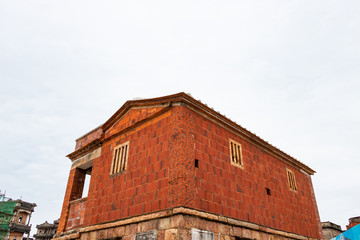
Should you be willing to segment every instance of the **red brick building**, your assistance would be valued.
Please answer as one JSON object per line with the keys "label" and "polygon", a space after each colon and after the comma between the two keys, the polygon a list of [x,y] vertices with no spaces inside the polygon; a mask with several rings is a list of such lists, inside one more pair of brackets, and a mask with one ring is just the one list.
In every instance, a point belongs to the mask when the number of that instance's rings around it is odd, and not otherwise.
{"label": "red brick building", "polygon": [[[249,239],[322,239],[321,225],[311,179],[313,170],[212,109],[184,93],[151,99],[128,101],[104,124],[76,140],[76,150],[68,155],[72,163],[56,239],[224,239],[228,240]],[[85,175],[92,175],[87,197],[82,197]]]}
{"label": "red brick building", "polygon": [[360,216],[355,217],[349,218],[349,225],[346,226],[346,227],[348,231],[349,229],[360,224]]}

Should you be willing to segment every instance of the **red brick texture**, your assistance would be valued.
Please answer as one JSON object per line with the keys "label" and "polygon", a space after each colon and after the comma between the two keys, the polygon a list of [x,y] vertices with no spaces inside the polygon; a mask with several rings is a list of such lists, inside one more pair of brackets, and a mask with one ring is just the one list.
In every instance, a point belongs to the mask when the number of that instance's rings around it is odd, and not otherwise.
{"label": "red brick texture", "polygon": [[175,107],[172,109],[171,120],[171,130],[169,163],[169,201],[170,207],[184,206],[193,207],[193,201],[195,197],[195,175],[194,162],[195,158],[194,133],[194,116],[192,115],[190,110],[184,107]]}
{"label": "red brick texture", "polygon": [[87,198],[82,198],[82,199],[71,201],[69,207],[69,214],[66,225],[67,226],[67,230],[70,230],[78,227],[83,225],[85,213],[85,207]]}
{"label": "red brick texture", "polygon": [[[103,129],[99,128],[78,140],[77,147],[93,141],[95,136],[102,141],[101,156],[93,160],[91,181],[87,199],[79,201],[82,191],[84,172],[74,168],[70,173],[58,230],[59,233],[79,227],[108,222],[181,206],[216,214],[314,238],[320,239],[320,222],[310,176],[287,162],[279,159],[254,143],[249,137],[240,135],[217,123],[205,114],[200,114],[183,103],[167,107],[157,107],[132,108],[117,119],[113,116],[113,122]],[[129,140],[128,162],[126,171],[115,175],[110,175],[114,147]],[[242,145],[243,169],[230,164],[229,147],[229,139],[233,139]],[[294,171],[298,191],[290,191],[286,173],[286,169]],[[195,158],[200,163],[195,168]]]}
{"label": "red brick texture", "polygon": [[100,128],[96,128],[98,129],[95,129],[84,136],[76,140],[76,144],[75,149],[76,150],[82,147],[96,139],[98,139],[100,138],[102,134],[102,129]]}
{"label": "red brick texture", "polygon": [[346,226],[347,230],[348,230],[353,227],[357,225],[359,225],[359,223],[348,223],[350,224]]}
{"label": "red brick texture", "polygon": [[354,217],[349,219],[349,223],[346,227],[348,231],[349,229],[360,224],[360,217]]}
{"label": "red brick texture", "polygon": [[[319,222],[317,211],[317,207],[313,201],[313,190],[311,182],[308,176],[292,166],[283,162],[245,139],[240,137],[200,115],[192,111],[195,121],[195,158],[199,160],[199,168],[195,169],[196,202],[195,207],[197,209],[259,224],[265,226],[315,238],[319,238]],[[229,153],[229,138],[233,139],[242,145],[242,150],[244,169],[231,165]],[[296,193],[290,190],[286,173],[286,168],[291,169],[295,174],[298,189]],[[266,188],[270,189],[271,195],[267,194]]]}
{"label": "red brick texture", "polygon": [[[170,111],[164,114],[115,138],[103,143],[102,148],[101,157],[93,162],[92,175],[92,184],[89,191],[85,214],[84,224],[89,225],[111,221],[156,211],[163,209],[168,208],[168,169],[170,125]],[[129,147],[129,154],[127,170],[123,173],[112,176],[110,174],[110,169],[113,157],[113,151],[114,147],[130,140]],[[117,132],[110,128],[104,135],[109,136],[108,132]],[[133,114],[138,115],[136,111],[132,111],[128,114]]]}
{"label": "red brick texture", "polygon": [[57,232],[61,232],[65,231],[70,209],[69,210],[70,202],[72,201],[81,198],[85,179],[85,173],[83,170],[79,169],[72,169],[69,175],[68,182],[64,199],[61,215],[59,223]]}

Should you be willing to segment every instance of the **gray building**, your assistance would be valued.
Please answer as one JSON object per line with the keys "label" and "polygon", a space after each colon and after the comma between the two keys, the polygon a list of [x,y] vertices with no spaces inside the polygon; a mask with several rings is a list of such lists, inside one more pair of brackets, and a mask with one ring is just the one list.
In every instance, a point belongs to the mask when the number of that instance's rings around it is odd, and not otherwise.
{"label": "gray building", "polygon": [[48,240],[52,239],[57,230],[59,222],[59,220],[55,220],[52,224],[45,221],[45,223],[41,224],[36,226],[37,230],[37,232],[33,237],[37,240]]}
{"label": "gray building", "polygon": [[322,229],[324,236],[324,238],[325,240],[329,240],[337,236],[342,233],[344,232],[341,230],[341,226],[338,225],[328,221],[326,222],[322,222]]}

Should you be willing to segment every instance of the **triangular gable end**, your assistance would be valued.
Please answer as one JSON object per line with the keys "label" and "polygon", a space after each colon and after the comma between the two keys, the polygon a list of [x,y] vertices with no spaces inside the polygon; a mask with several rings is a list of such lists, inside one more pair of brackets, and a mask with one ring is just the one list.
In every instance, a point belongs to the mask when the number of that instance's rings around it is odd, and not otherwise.
{"label": "triangular gable end", "polygon": [[125,129],[130,127],[141,123],[141,122],[159,115],[163,112],[168,110],[174,100],[176,102],[188,95],[182,92],[175,94],[171,95],[157,98],[136,100],[132,100],[128,101],[102,125],[94,129],[82,136],[76,139],[76,144],[75,151],[66,156],[72,159],[76,157],[80,154],[88,151],[85,149],[93,148],[90,146],[97,146],[102,143],[102,140],[106,139],[119,133]]}
{"label": "triangular gable end", "polygon": [[149,99],[133,100],[128,101],[115,113],[102,125],[102,128],[103,132],[107,132],[109,128],[111,128],[115,124],[131,109],[150,108],[165,107],[171,105],[171,102],[174,101],[178,100],[185,96],[188,96],[184,93],[183,92],[171,95],[162,97]]}
{"label": "triangular gable end", "polygon": [[105,139],[119,132],[140,122],[155,115],[159,114],[172,104],[170,102],[177,101],[187,95],[182,92],[175,94],[171,95],[157,98],[136,100],[127,101],[120,109],[103,124],[101,128]]}
{"label": "triangular gable end", "polygon": [[126,112],[120,116],[117,116],[117,120],[110,126],[106,129],[103,129],[104,133],[104,138],[107,138],[127,128],[132,126],[149,117],[157,113],[166,107],[167,106],[147,106],[149,107],[144,106],[144,107],[131,108],[126,111],[128,112]]}

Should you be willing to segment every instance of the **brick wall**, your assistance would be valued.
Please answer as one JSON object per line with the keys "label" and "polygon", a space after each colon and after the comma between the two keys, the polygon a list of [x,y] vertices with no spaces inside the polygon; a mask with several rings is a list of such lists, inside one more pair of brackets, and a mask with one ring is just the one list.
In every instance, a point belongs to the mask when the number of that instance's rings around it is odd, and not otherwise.
{"label": "brick wall", "polygon": [[70,230],[78,227],[83,225],[84,221],[85,211],[85,207],[87,198],[83,198],[81,199],[72,201],[69,206],[69,214],[66,225],[66,230]]}
{"label": "brick wall", "polygon": [[72,169],[69,174],[69,176],[66,190],[60,219],[57,232],[59,233],[65,231],[68,217],[69,215],[69,207],[70,201],[81,198],[84,184],[85,176],[85,172],[80,169]]}
{"label": "brick wall", "polygon": [[347,230],[348,230],[353,227],[360,224],[360,217],[352,217],[354,218],[350,218],[349,221],[349,225],[346,226]]}
{"label": "brick wall", "polygon": [[194,136],[194,118],[189,109],[181,106],[172,107],[171,118],[171,133],[169,151],[170,151],[169,160],[169,203],[171,207],[184,206],[193,207],[193,202],[195,195],[194,160],[195,159]]}
{"label": "brick wall", "polygon": [[87,134],[83,136],[76,140],[76,144],[75,149],[76,150],[84,146],[92,141],[101,137],[102,133],[102,129],[100,127],[93,130]]}
{"label": "brick wall", "polygon": [[[317,208],[313,201],[313,189],[310,177],[282,161],[248,141],[240,137],[200,115],[193,112],[195,120],[195,158],[199,160],[199,168],[195,168],[195,175],[196,197],[194,206],[197,209],[259,224],[265,226],[312,237],[319,238],[319,225]],[[229,138],[241,143],[244,166],[244,169],[231,165],[229,153]],[[296,193],[290,190],[286,173],[286,167],[294,172],[298,189]],[[267,194],[266,188],[270,189],[271,196]]]}
{"label": "brick wall", "polygon": [[[91,178],[92,182],[89,190],[86,208],[84,225],[90,225],[129,217],[168,208],[168,163],[169,153],[168,149],[170,133],[170,111],[164,114],[128,131],[121,135],[103,143],[101,157],[93,162],[92,176]],[[110,176],[110,168],[112,161],[114,147],[130,140],[129,147],[129,153],[127,169],[124,173],[113,176]],[[120,128],[115,132],[112,127],[108,132],[116,133]],[[115,127],[123,125],[120,121]],[[110,136],[107,132],[104,136]]]}

